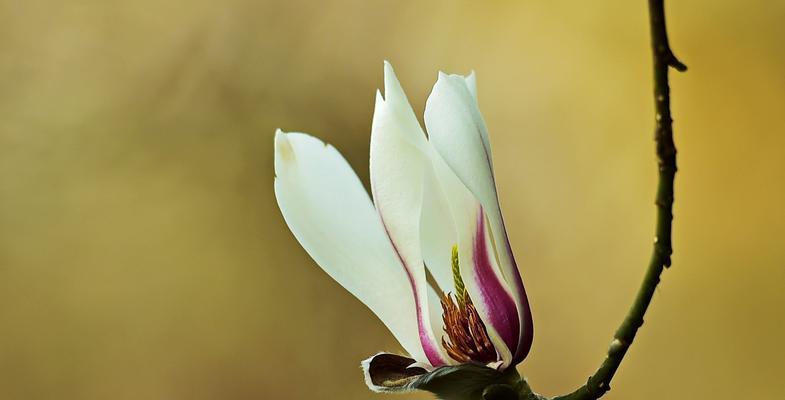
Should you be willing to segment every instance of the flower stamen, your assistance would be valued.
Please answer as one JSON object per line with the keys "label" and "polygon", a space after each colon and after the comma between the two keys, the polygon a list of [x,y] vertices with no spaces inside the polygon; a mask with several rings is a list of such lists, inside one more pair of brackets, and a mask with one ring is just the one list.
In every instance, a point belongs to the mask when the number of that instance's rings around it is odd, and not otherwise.
{"label": "flower stamen", "polygon": [[457,246],[453,246],[452,253],[452,269],[456,293],[444,293],[441,299],[443,314],[444,329],[449,339],[442,337],[442,344],[449,356],[461,363],[473,362],[486,363],[497,361],[497,353],[488,336],[486,328],[483,323],[466,290],[460,275]]}
{"label": "flower stamen", "polygon": [[442,298],[444,328],[449,340],[442,338],[442,345],[450,356],[457,361],[462,363],[473,362],[488,363],[497,361],[497,353],[488,336],[487,331],[465,289],[461,295],[454,295],[450,293],[445,293]]}

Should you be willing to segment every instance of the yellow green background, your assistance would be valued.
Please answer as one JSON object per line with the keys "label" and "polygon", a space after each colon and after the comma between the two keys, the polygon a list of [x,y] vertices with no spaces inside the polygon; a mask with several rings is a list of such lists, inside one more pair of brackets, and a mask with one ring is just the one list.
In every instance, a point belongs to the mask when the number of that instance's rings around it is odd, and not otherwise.
{"label": "yellow green background", "polygon": [[[338,147],[367,183],[369,133],[375,88],[382,86],[382,60],[391,60],[419,115],[439,69],[457,73],[477,72],[481,107],[490,130],[502,205],[533,308],[536,336],[531,354],[519,368],[539,393],[562,394],[585,382],[600,361],[640,282],[651,248],[654,218],[653,106],[646,1],[634,1],[221,1],[5,1],[0,1],[0,399],[190,399],[383,399],[365,389],[358,361],[380,350],[398,351],[393,338],[368,310],[316,267],[286,228],[273,196],[273,135],[275,128],[313,133]],[[785,394],[785,2],[753,1],[667,1],[673,50],[691,67],[687,74],[672,73],[673,107],[680,168],[676,185],[674,266],[666,271],[643,328],[614,381],[607,399],[781,399]],[[429,398],[415,393],[398,399]]]}

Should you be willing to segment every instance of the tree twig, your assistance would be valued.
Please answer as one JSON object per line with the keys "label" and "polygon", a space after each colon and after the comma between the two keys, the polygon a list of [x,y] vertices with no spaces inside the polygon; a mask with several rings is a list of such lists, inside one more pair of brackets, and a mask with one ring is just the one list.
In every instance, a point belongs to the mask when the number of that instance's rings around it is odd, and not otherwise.
{"label": "tree twig", "polygon": [[610,383],[622,360],[633,341],[638,330],[643,324],[643,318],[651,301],[663,270],[671,265],[672,243],[671,236],[673,215],[672,211],[675,174],[677,170],[676,159],[677,153],[673,138],[670,104],[670,92],[668,79],[669,67],[681,71],[686,71],[687,67],[675,57],[670,47],[667,34],[664,11],[664,0],[648,0],[652,50],[653,54],[655,114],[656,123],[655,134],[656,151],[659,175],[656,197],[657,215],[656,232],[653,251],[644,279],[633,304],[624,320],[616,332],[606,357],[596,372],[589,378],[587,383],[572,393],[562,396],[557,396],[554,400],[590,400],[598,399],[610,389]]}

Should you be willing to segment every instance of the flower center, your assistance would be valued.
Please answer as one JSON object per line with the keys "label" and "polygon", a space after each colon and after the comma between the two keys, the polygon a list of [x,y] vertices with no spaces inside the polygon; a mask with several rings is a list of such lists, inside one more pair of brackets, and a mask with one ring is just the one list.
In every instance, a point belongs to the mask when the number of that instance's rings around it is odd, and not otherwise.
{"label": "flower center", "polygon": [[442,345],[452,358],[461,363],[473,362],[488,363],[497,361],[497,353],[489,338],[485,327],[466,290],[460,275],[457,246],[453,246],[452,253],[452,270],[456,293],[444,293],[441,299],[443,314],[444,329],[449,339],[442,337]]}

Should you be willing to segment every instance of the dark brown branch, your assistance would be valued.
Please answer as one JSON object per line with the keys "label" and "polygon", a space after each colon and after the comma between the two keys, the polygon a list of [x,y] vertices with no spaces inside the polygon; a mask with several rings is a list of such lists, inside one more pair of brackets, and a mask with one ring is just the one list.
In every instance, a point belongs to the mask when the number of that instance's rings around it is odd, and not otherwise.
{"label": "dark brown branch", "polygon": [[681,71],[686,71],[687,67],[675,57],[670,47],[666,29],[663,0],[648,0],[653,56],[655,115],[655,138],[659,177],[655,203],[657,207],[657,221],[653,252],[644,279],[633,304],[624,320],[618,329],[608,351],[607,356],[598,369],[589,379],[587,383],[572,393],[554,398],[554,400],[590,400],[598,399],[610,389],[610,383],[643,322],[643,318],[651,301],[663,270],[671,265],[672,243],[671,236],[673,215],[672,208],[674,197],[674,180],[677,169],[676,159],[677,151],[673,140],[672,123],[670,108],[670,92],[668,79],[669,67]]}

